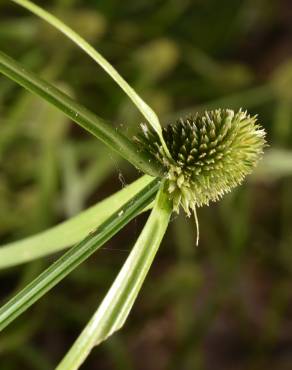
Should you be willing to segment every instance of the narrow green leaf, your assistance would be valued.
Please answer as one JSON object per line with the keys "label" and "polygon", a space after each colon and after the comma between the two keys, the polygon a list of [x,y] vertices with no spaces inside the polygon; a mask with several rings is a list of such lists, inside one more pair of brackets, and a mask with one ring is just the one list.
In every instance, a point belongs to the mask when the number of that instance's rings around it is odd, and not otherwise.
{"label": "narrow green leaf", "polygon": [[145,152],[141,152],[137,146],[119,131],[114,128],[99,117],[78,103],[51,84],[40,78],[33,73],[29,71],[10,57],[0,51],[0,72],[32,92],[40,96],[52,104],[57,108],[62,111],[71,119],[99,139],[105,144],[127,160],[140,170],[153,176],[157,176],[161,175],[161,167],[152,155],[151,156]]}
{"label": "narrow green leaf", "polygon": [[266,153],[263,159],[250,177],[250,181],[265,181],[269,182],[274,181],[280,179],[284,177],[291,176],[292,172],[292,151],[284,149],[269,149]]}
{"label": "narrow green leaf", "polygon": [[25,8],[46,21],[65,35],[88,54],[95,62],[101,66],[129,97],[144,116],[158,134],[163,145],[167,153],[169,153],[163,138],[161,125],[155,112],[150,107],[124,79],[110,63],[82,37],[56,17],[37,5],[27,0],[10,0]]}
{"label": "narrow green leaf", "polygon": [[151,214],[146,224],[135,245],[117,277],[105,297],[98,309],[67,354],[57,368],[57,370],[76,370],[82,364],[94,346],[99,344],[123,326],[146,277],[168,225],[172,210],[172,206],[167,196],[163,191],[162,185],[158,194]]}
{"label": "narrow green leaf", "polygon": [[126,187],[109,197],[82,212],[76,216],[53,227],[40,233],[34,235],[21,240],[0,246],[0,269],[6,268],[30,261],[59,251],[70,246],[84,238],[90,231],[99,226],[114,212],[120,208],[121,204],[125,203],[138,192],[141,190],[154,179],[149,176],[145,175]]}
{"label": "narrow green leaf", "polygon": [[159,187],[159,180],[155,179],[141,190],[137,195],[133,197],[123,206],[104,221],[96,230],[92,232],[82,241],[73,247],[21,291],[17,294],[0,309],[0,331],[4,328],[39,299],[53,287],[90,256],[108,240],[114,235],[132,219],[142,211],[153,199]]}

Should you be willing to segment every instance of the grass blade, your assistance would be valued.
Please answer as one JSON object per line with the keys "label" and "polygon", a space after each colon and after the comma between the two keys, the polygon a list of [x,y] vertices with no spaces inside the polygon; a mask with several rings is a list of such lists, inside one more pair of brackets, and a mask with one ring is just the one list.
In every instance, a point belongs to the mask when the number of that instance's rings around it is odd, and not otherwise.
{"label": "grass blade", "polygon": [[285,149],[269,149],[266,153],[263,159],[259,164],[255,171],[250,178],[250,181],[264,181],[271,182],[280,179],[284,177],[291,176],[292,172],[292,151]]}
{"label": "grass blade", "polygon": [[144,116],[158,134],[163,145],[167,153],[169,153],[163,138],[161,125],[156,114],[147,104],[125,80],[109,62],[83,38],[73,30],[56,17],[37,5],[27,0],[10,0],[27,9],[50,24],[64,34],[89,55],[96,63],[100,65],[129,97]]}
{"label": "grass blade", "polygon": [[153,209],[149,218],[133,249],[104,299],[98,309],[67,354],[57,368],[57,370],[71,370],[78,369],[93,348],[123,326],[127,318],[155,256],[161,241],[168,225],[172,209],[170,202],[167,196],[163,191],[161,187],[156,199]]}
{"label": "grass blade", "polygon": [[40,233],[15,242],[4,245],[0,247],[0,269],[6,268],[30,261],[42,257],[49,255],[70,246],[84,238],[90,231],[99,226],[114,212],[118,210],[122,204],[126,202],[154,179],[146,175],[131,184],[97,204],[87,209],[76,216],[53,227]]}
{"label": "grass blade", "polygon": [[159,180],[155,179],[138,193],[137,195],[133,197],[122,207],[105,220],[96,230],[92,232],[83,240],[72,248],[17,294],[0,309],[0,331],[4,328],[39,299],[53,287],[64,278],[79,265],[83,262],[99,248],[140,212],[152,201],[159,187]]}
{"label": "grass blade", "polygon": [[10,57],[0,51],[0,71],[5,75],[30,91],[40,96],[52,104],[57,108],[62,111],[71,119],[99,139],[105,144],[127,160],[140,170],[153,176],[159,176],[161,173],[161,167],[154,157],[145,152],[141,152],[137,146],[124,135],[108,124],[102,119],[78,103],[51,84],[38,77],[33,73],[25,69],[22,65],[18,63]]}

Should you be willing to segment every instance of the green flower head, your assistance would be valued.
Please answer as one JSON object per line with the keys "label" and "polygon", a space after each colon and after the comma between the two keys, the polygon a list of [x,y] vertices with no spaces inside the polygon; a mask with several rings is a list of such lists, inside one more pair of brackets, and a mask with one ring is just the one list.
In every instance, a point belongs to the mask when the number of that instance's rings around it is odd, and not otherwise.
{"label": "green flower head", "polygon": [[265,144],[265,131],[256,122],[257,118],[249,115],[244,111],[240,110],[236,113],[229,109],[220,109],[209,111],[182,119],[168,125],[163,131],[163,136],[172,158],[166,154],[157,135],[152,128],[142,124],[143,133],[136,138],[145,150],[149,151],[162,163],[166,170],[168,196],[172,197],[174,210],[178,212],[181,205],[189,217],[191,209],[195,212],[196,207],[208,205],[210,201],[217,201],[226,193],[242,182],[246,175],[250,174],[261,158]]}

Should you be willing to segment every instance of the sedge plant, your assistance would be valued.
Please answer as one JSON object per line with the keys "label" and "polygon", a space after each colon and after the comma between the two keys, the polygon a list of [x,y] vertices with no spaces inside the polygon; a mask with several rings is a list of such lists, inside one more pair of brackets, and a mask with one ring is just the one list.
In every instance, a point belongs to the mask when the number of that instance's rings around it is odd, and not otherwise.
{"label": "sedge plant", "polygon": [[145,210],[152,208],[150,215],[130,254],[103,300],[71,348],[57,367],[60,370],[78,369],[85,360],[92,349],[122,327],[128,316],[152,263],[168,225],[172,212],[179,212],[181,208],[188,216],[194,214],[197,227],[197,245],[199,241],[197,208],[218,200],[226,193],[243,181],[246,175],[250,174],[261,158],[265,144],[265,132],[257,122],[257,118],[242,110],[218,109],[187,116],[176,121],[163,128],[156,114],[104,57],[75,32],[54,16],[28,0],[10,0],[40,17],[67,36],[101,66],[128,96],[144,116],[147,122],[132,140],[54,86],[39,77],[19,63],[3,53],[0,53],[0,71],[9,78],[54,106],[83,128],[136,167],[144,175],[133,183],[101,202],[53,228],[19,241],[5,245],[0,248],[0,268],[5,268],[27,262],[56,252],[74,245],[56,261],[0,308],[0,330],[2,330],[37,301],[105,243],[131,220]]}

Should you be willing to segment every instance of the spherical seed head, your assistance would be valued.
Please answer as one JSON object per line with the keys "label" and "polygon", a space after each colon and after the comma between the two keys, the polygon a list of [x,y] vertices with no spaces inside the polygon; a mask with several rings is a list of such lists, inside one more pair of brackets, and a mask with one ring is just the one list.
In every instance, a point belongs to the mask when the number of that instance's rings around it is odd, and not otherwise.
{"label": "spherical seed head", "polygon": [[226,193],[242,182],[246,175],[251,173],[261,157],[266,143],[265,138],[265,132],[256,121],[256,116],[252,117],[242,110],[235,112],[229,109],[218,109],[179,120],[163,129],[163,135],[172,158],[168,157],[164,151],[157,134],[146,125],[142,125],[143,133],[136,138],[145,150],[149,151],[166,167],[167,186],[168,192],[173,201],[174,210],[178,212],[180,204],[189,216],[191,210],[204,205],[209,205],[209,201],[217,201]]}

